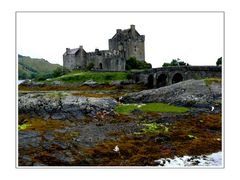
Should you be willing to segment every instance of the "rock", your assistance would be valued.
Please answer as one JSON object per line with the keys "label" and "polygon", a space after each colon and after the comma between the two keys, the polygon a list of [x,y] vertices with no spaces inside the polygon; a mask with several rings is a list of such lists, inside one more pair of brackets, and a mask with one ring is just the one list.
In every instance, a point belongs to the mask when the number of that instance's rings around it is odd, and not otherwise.
{"label": "rock", "polygon": [[43,149],[48,150],[50,149],[52,145],[51,141],[44,141],[42,144]]}
{"label": "rock", "polygon": [[92,117],[96,116],[96,112],[103,111],[111,112],[115,107],[117,103],[115,99],[111,98],[98,98],[88,97],[90,98],[79,96],[73,96],[67,93],[62,94],[60,93],[28,93],[19,95],[18,103],[19,111],[19,115],[24,114],[28,114],[32,117],[40,116],[47,120],[49,118],[62,120],[67,119],[75,119],[79,120],[83,119],[85,115]]}
{"label": "rock", "polygon": [[[72,154],[70,152],[66,153],[64,153],[60,151],[58,152],[56,152],[51,156],[57,159],[59,161],[60,161],[61,164],[67,165],[71,165],[74,161]],[[69,155],[66,155],[67,154]]]}
{"label": "rock", "polygon": [[85,85],[93,87],[97,85],[98,85],[98,83],[94,81],[90,80],[87,81],[85,81],[85,82],[81,84],[84,85]]}
{"label": "rock", "polygon": [[167,136],[159,136],[161,137],[157,137],[154,139],[156,143],[162,143],[170,140],[171,139]]}
{"label": "rock", "polygon": [[131,113],[135,115],[141,115],[145,113],[139,109],[134,109]]}
{"label": "rock", "polygon": [[57,113],[53,113],[51,116],[51,118],[57,120],[61,120],[68,119],[68,116],[67,118],[66,113],[62,112],[55,112]]}
{"label": "rock", "polygon": [[55,137],[53,133],[52,132],[48,132],[43,135],[43,136],[46,140],[50,141],[54,140]]}
{"label": "rock", "polygon": [[40,133],[31,131],[19,131],[18,135],[19,139],[18,137],[19,144],[19,148],[28,149],[32,147],[37,148],[39,147],[42,139],[40,136]]}
{"label": "rock", "polygon": [[56,140],[52,143],[61,149],[67,149],[69,146],[66,142],[58,140]]}
{"label": "rock", "polygon": [[60,81],[53,81],[49,84],[56,85],[61,85],[65,83],[61,81]]}
{"label": "rock", "polygon": [[110,84],[110,85],[115,86],[120,86],[122,81],[118,80],[114,81],[113,80]]}
{"label": "rock", "polygon": [[48,166],[44,164],[39,162],[36,162],[32,165],[35,166]]}
{"label": "rock", "polygon": [[203,107],[207,108],[211,105],[213,105],[217,103],[221,103],[221,84],[219,83],[213,83],[210,85],[206,85],[205,81],[203,80],[186,80],[188,81],[183,81],[178,83],[156,89],[145,90],[140,92],[131,93],[124,96],[123,97],[122,101],[125,103],[145,103],[158,102],[167,103],[180,106],[199,107]]}
{"label": "rock", "polygon": [[31,166],[32,164],[32,158],[28,155],[23,155],[21,159],[22,163],[26,166]]}

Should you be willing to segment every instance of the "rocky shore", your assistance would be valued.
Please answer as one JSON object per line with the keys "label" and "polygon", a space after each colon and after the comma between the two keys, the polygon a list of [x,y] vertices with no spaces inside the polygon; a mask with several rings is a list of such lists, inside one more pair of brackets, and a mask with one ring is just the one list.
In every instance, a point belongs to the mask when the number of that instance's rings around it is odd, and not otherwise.
{"label": "rocky shore", "polygon": [[[47,84],[30,86],[30,91],[19,91],[18,106],[19,119],[18,120],[18,165],[21,166],[158,166],[164,162],[164,166],[168,166],[167,162],[176,162],[174,157],[198,157],[193,163],[200,161],[201,156],[220,151],[222,148],[221,93],[221,83],[217,82],[212,82],[208,83],[204,80],[190,80],[157,89],[144,90],[132,85],[123,86],[119,84],[111,85],[100,85],[90,82],[80,87],[74,84],[74,93],[70,91],[62,91],[50,90]],[[158,102],[182,106],[189,107],[190,111],[178,112],[152,112],[135,109],[126,114],[121,114],[116,111],[116,106],[131,103],[144,107],[142,103]],[[67,88],[61,85],[54,86],[54,88]],[[25,90],[29,90],[25,85]],[[92,97],[94,93],[97,97]],[[213,106],[214,110],[209,109]]]}

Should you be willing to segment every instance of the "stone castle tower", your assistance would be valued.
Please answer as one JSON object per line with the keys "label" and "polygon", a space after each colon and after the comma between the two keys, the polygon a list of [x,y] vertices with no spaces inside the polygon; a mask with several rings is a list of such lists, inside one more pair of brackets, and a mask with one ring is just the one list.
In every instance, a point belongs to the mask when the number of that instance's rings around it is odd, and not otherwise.
{"label": "stone castle tower", "polygon": [[132,57],[136,57],[136,59],[141,61],[145,61],[145,46],[144,48],[145,37],[144,35],[140,35],[135,28],[135,25],[131,25],[129,29],[124,30],[118,29],[116,33],[109,41],[109,50],[101,50],[101,51],[97,49],[93,52],[86,52],[83,48],[83,46],[79,46],[79,48],[72,49],[66,48],[66,52],[63,55],[63,66],[71,70],[76,69],[84,69],[90,64],[94,64],[93,70],[112,71],[124,71],[125,69],[126,60]]}

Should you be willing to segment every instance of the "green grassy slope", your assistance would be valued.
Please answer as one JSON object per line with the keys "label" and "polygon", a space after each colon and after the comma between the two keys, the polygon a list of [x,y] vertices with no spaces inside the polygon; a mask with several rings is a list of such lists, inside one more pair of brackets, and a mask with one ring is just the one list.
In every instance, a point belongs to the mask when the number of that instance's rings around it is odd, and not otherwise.
{"label": "green grassy slope", "polygon": [[18,55],[18,67],[19,79],[29,79],[44,75],[52,74],[53,71],[58,67],[60,67],[60,65],[56,64],[52,64],[47,61],[48,60],[33,58],[26,56]]}
{"label": "green grassy slope", "polygon": [[110,82],[118,80],[126,80],[128,79],[130,74],[127,72],[100,72],[82,71],[72,71],[71,73],[52,79],[52,81],[56,81],[54,80],[61,81],[67,83],[79,83],[91,80],[99,83],[103,83]]}

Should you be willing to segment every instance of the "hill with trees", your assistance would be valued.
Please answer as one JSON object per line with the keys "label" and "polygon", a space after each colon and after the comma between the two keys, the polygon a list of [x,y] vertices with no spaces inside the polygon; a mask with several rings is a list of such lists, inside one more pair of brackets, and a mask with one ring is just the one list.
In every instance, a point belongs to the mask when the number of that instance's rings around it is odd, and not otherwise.
{"label": "hill with trees", "polygon": [[28,56],[26,56],[18,55],[18,79],[30,79],[42,77],[47,78],[52,76],[54,70],[55,70],[60,67],[62,66],[58,64],[52,64],[48,62],[48,61],[44,59],[32,58]]}

